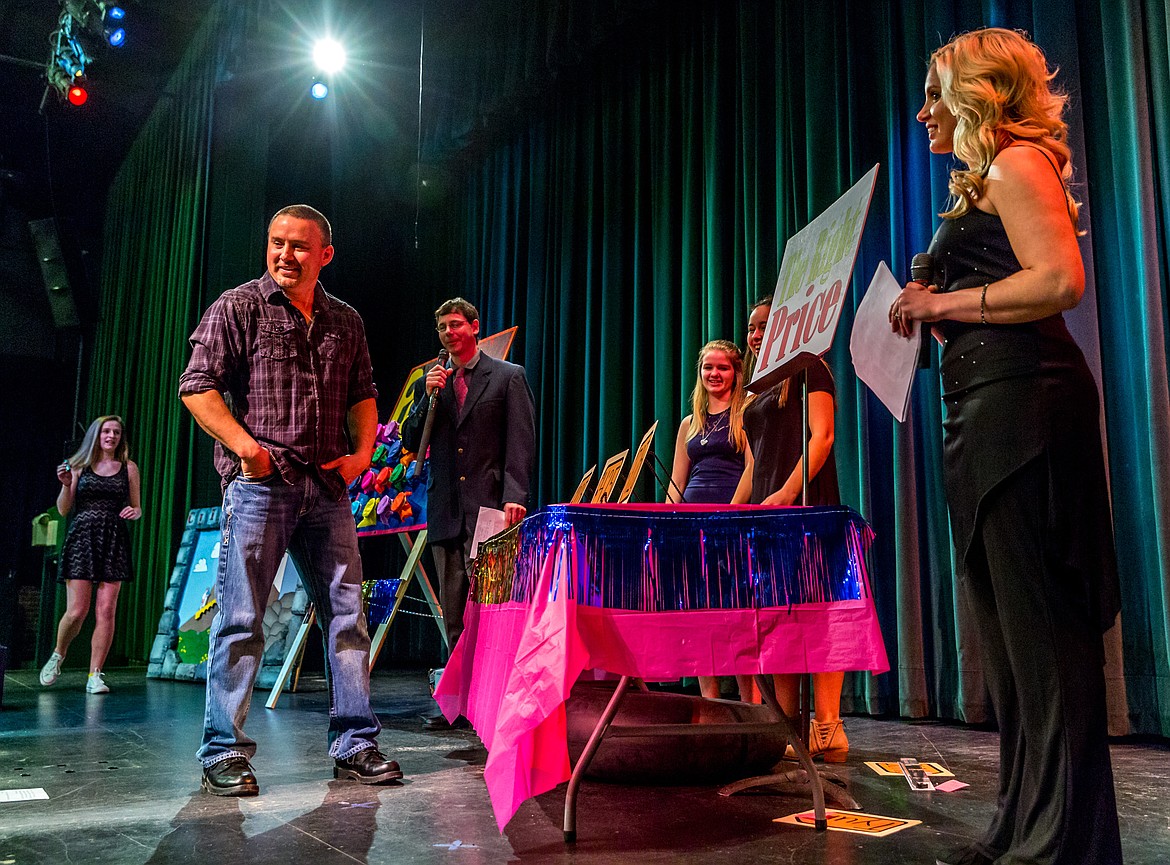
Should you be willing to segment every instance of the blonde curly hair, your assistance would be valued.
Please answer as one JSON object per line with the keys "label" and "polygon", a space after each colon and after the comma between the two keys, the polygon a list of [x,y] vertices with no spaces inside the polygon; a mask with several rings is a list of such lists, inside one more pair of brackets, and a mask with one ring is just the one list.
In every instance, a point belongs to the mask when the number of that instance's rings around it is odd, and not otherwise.
{"label": "blonde curly hair", "polygon": [[1016,142],[1027,142],[1050,153],[1063,181],[1070,216],[1075,226],[1080,206],[1068,190],[1072,172],[1071,151],[1067,143],[1067,124],[1062,119],[1069,97],[1051,85],[1057,70],[1050,71],[1043,51],[1021,32],[1000,28],[984,28],[957,36],[934,52],[929,60],[939,76],[943,104],[956,116],[953,152],[968,168],[952,170],[949,187],[954,199],[952,208],[940,216],[952,218],[964,215],[983,194],[987,175],[994,158],[1005,148]]}

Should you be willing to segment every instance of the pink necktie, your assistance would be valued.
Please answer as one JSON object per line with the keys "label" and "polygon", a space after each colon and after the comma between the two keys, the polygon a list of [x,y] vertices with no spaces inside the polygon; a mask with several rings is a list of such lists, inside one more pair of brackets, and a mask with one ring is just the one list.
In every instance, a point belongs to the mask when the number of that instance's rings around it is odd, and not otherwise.
{"label": "pink necktie", "polygon": [[455,371],[454,386],[454,391],[457,409],[457,413],[461,413],[464,405],[468,390],[468,386],[465,375],[465,369],[461,367]]}

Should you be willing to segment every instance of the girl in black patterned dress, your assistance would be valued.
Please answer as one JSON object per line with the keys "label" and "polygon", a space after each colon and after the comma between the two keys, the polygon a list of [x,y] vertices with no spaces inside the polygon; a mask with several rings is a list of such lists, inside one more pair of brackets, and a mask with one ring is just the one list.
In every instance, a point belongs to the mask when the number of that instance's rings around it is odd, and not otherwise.
{"label": "girl in black patterned dress", "polygon": [[87,693],[108,693],[101,669],[112,641],[118,595],[122,584],[133,576],[126,521],[140,519],[140,477],[137,465],[129,459],[122,419],[114,415],[97,418],[88,428],[79,450],[56,470],[62,486],[56,505],[62,516],[74,512],[60,558],[58,581],[67,585],[67,609],[59,624],[55,650],[40,672],[41,685],[52,685],[60,675],[62,662],[87,615],[96,586],[95,624],[91,644],[90,671],[86,687]]}

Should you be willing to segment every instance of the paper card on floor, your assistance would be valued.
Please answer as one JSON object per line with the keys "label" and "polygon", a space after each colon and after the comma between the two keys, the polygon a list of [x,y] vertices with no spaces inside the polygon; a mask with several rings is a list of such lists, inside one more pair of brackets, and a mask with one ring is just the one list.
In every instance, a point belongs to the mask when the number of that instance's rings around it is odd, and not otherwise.
{"label": "paper card on floor", "polygon": [[[869,767],[878,775],[904,777],[899,761],[866,761],[865,765]],[[940,764],[921,761],[920,765],[927,775],[933,777],[954,777],[952,773]]]}
{"label": "paper card on floor", "polygon": [[470,555],[473,560],[477,555],[478,547],[480,543],[507,529],[507,519],[504,511],[497,509],[481,506],[477,517]]}
{"label": "paper card on floor", "polygon": [[[911,820],[850,811],[826,809],[827,828],[832,831],[840,831],[876,837],[884,837],[910,827],[921,824],[921,820]],[[784,817],[775,818],[773,822],[815,829],[815,813],[811,809]]]}
{"label": "paper card on floor", "polygon": [[48,800],[49,796],[43,788],[26,788],[20,789],[0,790],[0,802],[13,802],[39,800]]}
{"label": "paper card on floor", "polygon": [[944,792],[953,792],[968,787],[969,785],[952,778],[952,779],[937,785],[934,789]]}

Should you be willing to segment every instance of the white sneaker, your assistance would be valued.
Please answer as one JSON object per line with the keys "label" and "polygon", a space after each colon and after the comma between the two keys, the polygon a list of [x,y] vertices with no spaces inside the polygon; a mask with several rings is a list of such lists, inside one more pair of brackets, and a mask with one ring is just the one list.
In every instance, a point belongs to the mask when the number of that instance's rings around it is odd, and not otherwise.
{"label": "white sneaker", "polygon": [[89,694],[100,694],[109,693],[110,689],[104,681],[102,671],[96,671],[89,674],[86,686],[86,692]]}
{"label": "white sneaker", "polygon": [[54,651],[39,673],[39,681],[42,686],[50,686],[56,682],[61,672],[61,664],[64,659],[63,656]]}

